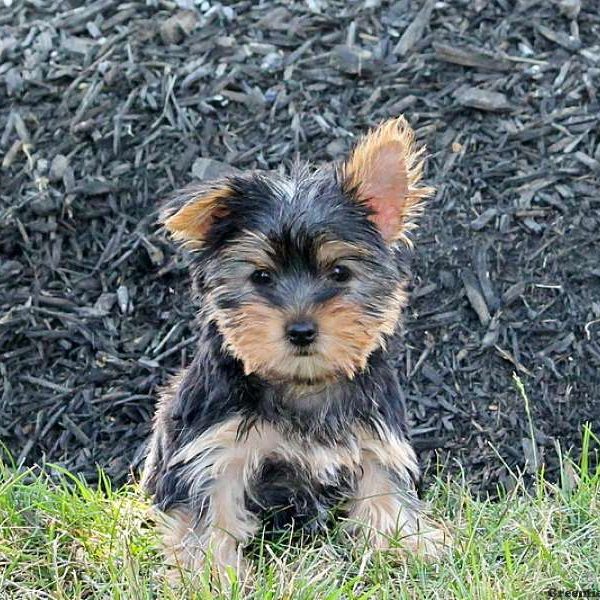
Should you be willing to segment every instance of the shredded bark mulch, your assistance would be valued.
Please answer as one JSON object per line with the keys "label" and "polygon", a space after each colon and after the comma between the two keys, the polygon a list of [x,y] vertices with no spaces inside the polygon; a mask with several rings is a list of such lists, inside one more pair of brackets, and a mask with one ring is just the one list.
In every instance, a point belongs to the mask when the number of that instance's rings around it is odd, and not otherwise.
{"label": "shredded bark mulch", "polygon": [[[214,177],[230,169],[276,169],[299,155],[318,163],[342,157],[358,134],[385,118],[405,113],[429,151],[427,179],[438,188],[416,235],[415,278],[400,364],[414,427],[414,439],[424,461],[437,455],[454,470],[458,461],[475,490],[493,490],[497,483],[509,484],[508,469],[545,467],[552,477],[558,476],[557,448],[578,447],[585,421],[600,434],[600,15],[592,4],[576,0],[360,1],[255,2],[74,0],[4,0],[0,8],[0,386],[0,438],[17,462],[51,461],[95,479],[97,463],[119,482],[138,466],[158,389],[175,370],[189,361],[196,340],[184,259],[154,225],[155,207],[169,192],[195,179]],[[513,383],[513,372],[520,376],[530,400],[532,436],[525,401]]]}

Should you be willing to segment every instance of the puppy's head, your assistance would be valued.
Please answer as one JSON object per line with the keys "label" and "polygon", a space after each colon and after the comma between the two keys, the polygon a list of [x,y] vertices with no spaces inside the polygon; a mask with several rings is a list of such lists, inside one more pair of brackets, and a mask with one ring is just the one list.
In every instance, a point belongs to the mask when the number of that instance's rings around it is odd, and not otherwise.
{"label": "puppy's head", "polygon": [[301,383],[321,382],[339,377],[351,378],[365,367],[369,356],[394,332],[405,300],[406,273],[396,255],[396,247],[410,244],[408,236],[431,188],[417,186],[422,173],[421,151],[415,151],[412,131],[401,117],[383,124],[361,139],[344,163],[315,171],[299,169],[290,177],[257,173],[231,177],[206,187],[189,188],[175,198],[175,205],[165,211],[162,222],[172,235],[197,251],[197,276],[206,315],[216,323],[225,341],[226,349],[242,362],[246,373],[255,373],[268,380]]}

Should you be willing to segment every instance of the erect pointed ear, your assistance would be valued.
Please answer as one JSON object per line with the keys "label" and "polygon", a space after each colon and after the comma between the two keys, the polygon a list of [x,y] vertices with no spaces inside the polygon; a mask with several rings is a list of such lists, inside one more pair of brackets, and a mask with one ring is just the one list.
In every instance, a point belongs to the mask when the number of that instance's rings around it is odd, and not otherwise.
{"label": "erect pointed ear", "polygon": [[417,186],[422,176],[423,165],[422,154],[426,148],[415,150],[414,133],[404,118],[400,117],[383,123],[363,137],[358,143],[341,168],[341,178],[343,189],[352,196],[369,207],[372,213],[370,217],[388,244],[394,244],[400,241],[411,244],[407,232],[416,227],[414,220],[422,211],[423,200],[434,193],[434,188]]}
{"label": "erect pointed ear", "polygon": [[160,220],[175,239],[188,243],[193,246],[200,246],[204,242],[211,227],[216,220],[225,216],[227,212],[226,199],[231,196],[232,190],[226,182],[216,182],[210,186],[192,186],[183,190],[174,196],[160,215]]}

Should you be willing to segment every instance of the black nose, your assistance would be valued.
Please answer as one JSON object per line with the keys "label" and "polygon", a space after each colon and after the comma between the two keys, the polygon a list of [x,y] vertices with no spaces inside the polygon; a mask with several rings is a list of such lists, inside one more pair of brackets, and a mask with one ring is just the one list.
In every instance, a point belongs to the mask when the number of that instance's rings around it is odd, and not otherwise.
{"label": "black nose", "polygon": [[300,347],[307,346],[313,342],[317,335],[317,329],[315,323],[308,321],[298,321],[287,325],[286,334],[289,340],[294,345]]}

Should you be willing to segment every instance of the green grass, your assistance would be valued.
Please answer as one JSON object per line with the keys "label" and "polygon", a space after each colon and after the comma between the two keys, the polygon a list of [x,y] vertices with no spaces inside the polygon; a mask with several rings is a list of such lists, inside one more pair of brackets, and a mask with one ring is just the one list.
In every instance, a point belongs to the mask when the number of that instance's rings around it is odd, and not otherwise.
{"label": "green grass", "polygon": [[[600,468],[592,471],[586,459],[599,441],[586,427],[583,438],[583,461],[577,467],[565,458],[561,484],[549,484],[541,476],[532,490],[526,490],[518,476],[513,490],[496,501],[475,499],[459,481],[438,481],[429,492],[436,514],[445,515],[455,528],[456,550],[439,564],[427,565],[415,558],[403,564],[364,548],[351,548],[334,540],[300,548],[283,540],[276,544],[261,544],[256,561],[256,582],[243,593],[235,587],[221,597],[266,599],[425,598],[543,598],[547,589],[570,590],[591,589],[600,591]],[[218,597],[205,582],[197,583],[194,589],[173,591],[165,581],[156,533],[147,524],[147,504],[134,486],[113,490],[105,477],[94,489],[70,474],[53,470],[53,476],[37,469],[19,471],[0,465],[0,599],[58,598],[71,600],[96,598],[129,600],[191,598],[207,599]]]}

